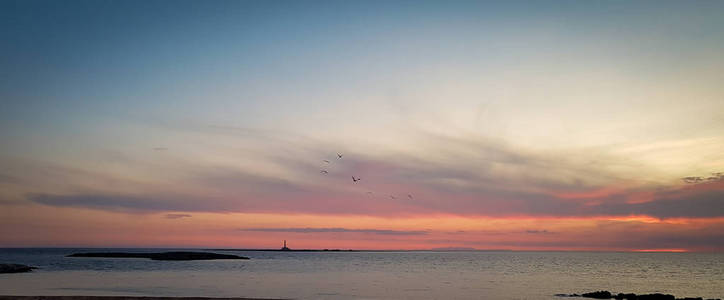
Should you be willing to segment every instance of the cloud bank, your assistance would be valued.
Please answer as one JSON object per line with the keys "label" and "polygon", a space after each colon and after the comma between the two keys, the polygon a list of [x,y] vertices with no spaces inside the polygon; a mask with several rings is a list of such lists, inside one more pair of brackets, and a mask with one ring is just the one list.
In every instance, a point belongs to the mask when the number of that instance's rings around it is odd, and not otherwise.
{"label": "cloud bank", "polygon": [[[561,217],[646,215],[659,218],[701,218],[724,217],[724,183],[720,180],[695,180],[689,185],[642,183],[631,174],[625,176],[608,169],[608,165],[622,163],[615,156],[606,154],[565,153],[557,154],[525,151],[501,142],[488,140],[456,138],[425,134],[423,143],[431,143],[425,152],[376,155],[347,151],[342,159],[335,158],[337,150],[328,154],[327,145],[297,137],[271,141],[264,137],[265,147],[276,146],[286,150],[272,153],[246,152],[273,173],[246,170],[242,167],[181,164],[173,166],[181,176],[169,183],[167,188],[144,182],[116,184],[131,186],[138,192],[96,190],[88,193],[44,193],[38,190],[27,194],[27,201],[43,205],[141,213],[165,211],[192,212],[265,212],[388,216],[442,214],[493,216],[557,216]],[[75,172],[77,179],[98,180],[106,175]],[[364,179],[359,182],[352,182],[352,176]],[[628,168],[644,171],[634,164]],[[318,171],[321,167],[328,171],[327,175]],[[245,140],[250,138],[245,134],[241,138]]]}

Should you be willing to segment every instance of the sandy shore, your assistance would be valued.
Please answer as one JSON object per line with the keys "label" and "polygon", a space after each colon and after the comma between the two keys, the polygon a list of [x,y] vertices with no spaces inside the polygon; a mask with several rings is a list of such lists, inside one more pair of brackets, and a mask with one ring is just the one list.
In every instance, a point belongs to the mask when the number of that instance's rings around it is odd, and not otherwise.
{"label": "sandy shore", "polygon": [[[198,297],[151,297],[129,296],[14,296],[0,295],[0,300],[274,300],[276,299],[264,298],[220,298]],[[280,298],[275,300],[281,300]]]}

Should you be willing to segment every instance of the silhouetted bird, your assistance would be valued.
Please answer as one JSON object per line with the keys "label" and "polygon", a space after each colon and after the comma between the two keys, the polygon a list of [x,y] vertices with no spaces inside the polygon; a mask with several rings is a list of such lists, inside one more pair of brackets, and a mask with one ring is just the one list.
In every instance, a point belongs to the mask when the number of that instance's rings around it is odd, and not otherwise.
{"label": "silhouetted bird", "polygon": [[323,160],[323,162],[327,163],[331,163],[330,162],[329,160]]}
{"label": "silhouetted bird", "polygon": [[327,174],[328,174],[328,171],[324,170],[321,170],[320,173]]}
{"label": "silhouetted bird", "polygon": [[353,182],[356,182],[361,180],[361,178],[355,178],[353,175],[352,178]]}
{"label": "silhouetted bird", "polygon": [[396,197],[392,195],[390,195],[391,200],[392,199],[396,199]]}
{"label": "silhouetted bird", "polygon": [[411,199],[413,199],[413,196],[410,194],[406,195]]}
{"label": "silhouetted bird", "polygon": [[341,154],[337,154],[339,160],[340,159],[341,159],[343,155]]}

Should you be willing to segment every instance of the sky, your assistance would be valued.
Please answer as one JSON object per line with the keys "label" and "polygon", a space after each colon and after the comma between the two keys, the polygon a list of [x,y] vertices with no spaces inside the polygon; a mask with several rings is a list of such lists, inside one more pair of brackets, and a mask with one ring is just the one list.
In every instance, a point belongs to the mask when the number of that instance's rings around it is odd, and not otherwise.
{"label": "sky", "polygon": [[724,17],[724,1],[107,1],[70,1],[0,0],[0,247],[199,247],[278,248],[285,239],[293,249],[475,249],[629,251],[724,251]]}

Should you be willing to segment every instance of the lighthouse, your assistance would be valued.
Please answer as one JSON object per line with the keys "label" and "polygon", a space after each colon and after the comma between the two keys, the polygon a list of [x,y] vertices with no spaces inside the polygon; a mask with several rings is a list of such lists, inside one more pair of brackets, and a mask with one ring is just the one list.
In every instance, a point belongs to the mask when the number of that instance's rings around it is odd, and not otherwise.
{"label": "lighthouse", "polygon": [[287,247],[286,242],[286,240],[283,241],[283,247],[279,250],[284,251],[289,251],[291,250]]}

